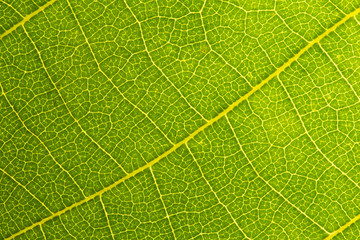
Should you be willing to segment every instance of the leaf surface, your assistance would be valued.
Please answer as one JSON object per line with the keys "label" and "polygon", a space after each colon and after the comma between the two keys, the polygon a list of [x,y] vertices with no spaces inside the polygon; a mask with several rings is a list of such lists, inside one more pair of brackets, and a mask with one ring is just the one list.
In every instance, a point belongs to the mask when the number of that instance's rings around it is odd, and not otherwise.
{"label": "leaf surface", "polygon": [[339,239],[357,239],[360,233],[360,183],[359,90],[360,29],[358,17],[360,3],[355,1],[220,1],[216,0],[198,1],[185,0],[179,1],[77,1],[73,0],[29,1],[0,0],[0,239]]}

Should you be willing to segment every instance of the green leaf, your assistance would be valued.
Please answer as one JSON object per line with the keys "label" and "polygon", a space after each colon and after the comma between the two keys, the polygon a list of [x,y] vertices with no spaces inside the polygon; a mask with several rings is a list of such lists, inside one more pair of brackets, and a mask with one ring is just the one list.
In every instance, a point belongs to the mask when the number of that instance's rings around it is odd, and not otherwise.
{"label": "green leaf", "polygon": [[0,239],[340,239],[357,239],[360,234],[360,159],[360,81],[359,2],[319,0],[308,1],[170,0],[121,0],[117,1],[33,0],[16,1],[0,0]]}

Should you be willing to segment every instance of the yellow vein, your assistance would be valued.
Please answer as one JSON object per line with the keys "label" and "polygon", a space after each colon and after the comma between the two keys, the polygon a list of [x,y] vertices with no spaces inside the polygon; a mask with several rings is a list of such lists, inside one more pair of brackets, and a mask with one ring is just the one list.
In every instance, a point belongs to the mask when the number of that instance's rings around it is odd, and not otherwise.
{"label": "yellow vein", "polygon": [[42,226],[40,226],[41,231],[45,240],[47,240],[47,238]]}
{"label": "yellow vein", "polygon": [[30,19],[46,9],[46,8],[50,6],[55,2],[58,0],[52,0],[48,2],[35,11],[30,14],[26,16],[19,22],[9,29],[4,32],[4,33],[0,35],[0,40],[6,36],[10,34],[14,31],[19,27],[23,25],[30,20]]}
{"label": "yellow vein", "polygon": [[170,217],[168,213],[167,208],[164,202],[163,197],[163,196],[160,190],[155,176],[153,172],[152,168],[149,168],[153,179],[157,190],[158,191],[161,202],[165,211],[166,217],[167,219],[172,232],[172,234],[174,238],[174,239],[178,239],[176,237],[174,228],[170,219]]}
{"label": "yellow vein", "polygon": [[187,143],[191,140],[197,135],[226,115],[230,112],[242,102],[247,99],[265,85],[272,79],[277,76],[287,68],[314,45],[318,43],[325,37],[335,30],[341,25],[345,23],[346,21],[360,13],[360,8],[359,8],[345,16],[344,18],[335,24],[324,32],[302,49],[274,72],[265,79],[246,94],[233,103],[227,108],[222,112],[215,117],[211,119],[192,133],[187,137],[181,141],[176,144],[171,148],[151,161],[110,185],[78,202],[73,204],[54,214],[50,216],[45,218],[38,222],[32,225],[27,227],[6,239],[12,239],[24,233],[29,230],[46,222],[62,214],[95,198],[119,185],[119,184],[141,172],[149,168],[176,150],[183,145]]}
{"label": "yellow vein", "polygon": [[104,196],[100,196],[100,201],[104,211],[104,213],[106,217],[109,229],[113,240],[115,240],[114,234],[110,223],[109,216],[106,209],[105,205],[102,198]]}
{"label": "yellow vein", "polygon": [[349,227],[358,220],[360,219],[360,214],[356,216],[344,225],[340,227],[340,228],[333,232],[324,239],[325,240],[329,240],[333,238],[338,234],[342,232]]}

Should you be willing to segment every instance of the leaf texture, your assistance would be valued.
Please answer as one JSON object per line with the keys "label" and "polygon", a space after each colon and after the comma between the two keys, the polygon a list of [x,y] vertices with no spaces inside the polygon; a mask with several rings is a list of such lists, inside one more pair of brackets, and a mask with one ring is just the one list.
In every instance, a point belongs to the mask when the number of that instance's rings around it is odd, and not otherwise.
{"label": "leaf texture", "polygon": [[140,1],[128,0],[77,1],[73,0],[30,0],[22,1],[0,0],[0,239],[357,239],[360,234],[360,179],[359,175],[360,109],[359,60],[360,54],[359,21],[360,3],[356,1],[295,1],[157,0]]}

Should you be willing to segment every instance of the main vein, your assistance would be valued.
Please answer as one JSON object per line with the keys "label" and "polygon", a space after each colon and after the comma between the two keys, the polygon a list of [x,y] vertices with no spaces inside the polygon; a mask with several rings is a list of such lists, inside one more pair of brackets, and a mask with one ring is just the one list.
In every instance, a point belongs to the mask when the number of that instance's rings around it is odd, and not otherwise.
{"label": "main vein", "polygon": [[332,239],[338,234],[342,232],[349,227],[358,220],[360,219],[360,214],[356,216],[348,222],[342,226],[338,229],[333,232],[327,236],[324,240],[328,240]]}
{"label": "main vein", "polygon": [[9,29],[5,31],[5,32],[0,35],[0,40],[6,36],[10,34],[14,31],[19,27],[23,25],[30,20],[30,19],[46,9],[46,8],[50,6],[55,2],[58,0],[52,0],[48,2],[35,11],[30,14],[26,16],[19,22]]}
{"label": "main vein", "polygon": [[[52,219],[97,197],[119,185],[119,184],[141,172],[149,168],[191,140],[197,135],[226,115],[230,112],[242,102],[246,100],[257,91],[265,85],[272,79],[281,73],[313,46],[321,41],[325,37],[335,30],[341,25],[345,23],[346,21],[360,13],[360,8],[347,15],[341,20],[328,29],[323,33],[313,40],[274,72],[256,86],[250,91],[229,106],[222,112],[210,120],[187,137],[153,160],[110,185],[78,202],[77,202],[50,216],[45,218],[40,221],[33,224],[14,234],[6,239],[12,239]],[[57,0],[52,0],[36,11],[26,17],[20,22],[0,36],[0,39],[14,31],[17,27],[22,25],[32,17],[42,11]],[[360,215],[359,215],[333,233],[329,235],[327,239],[330,239],[337,234],[345,229],[360,218]]]}

